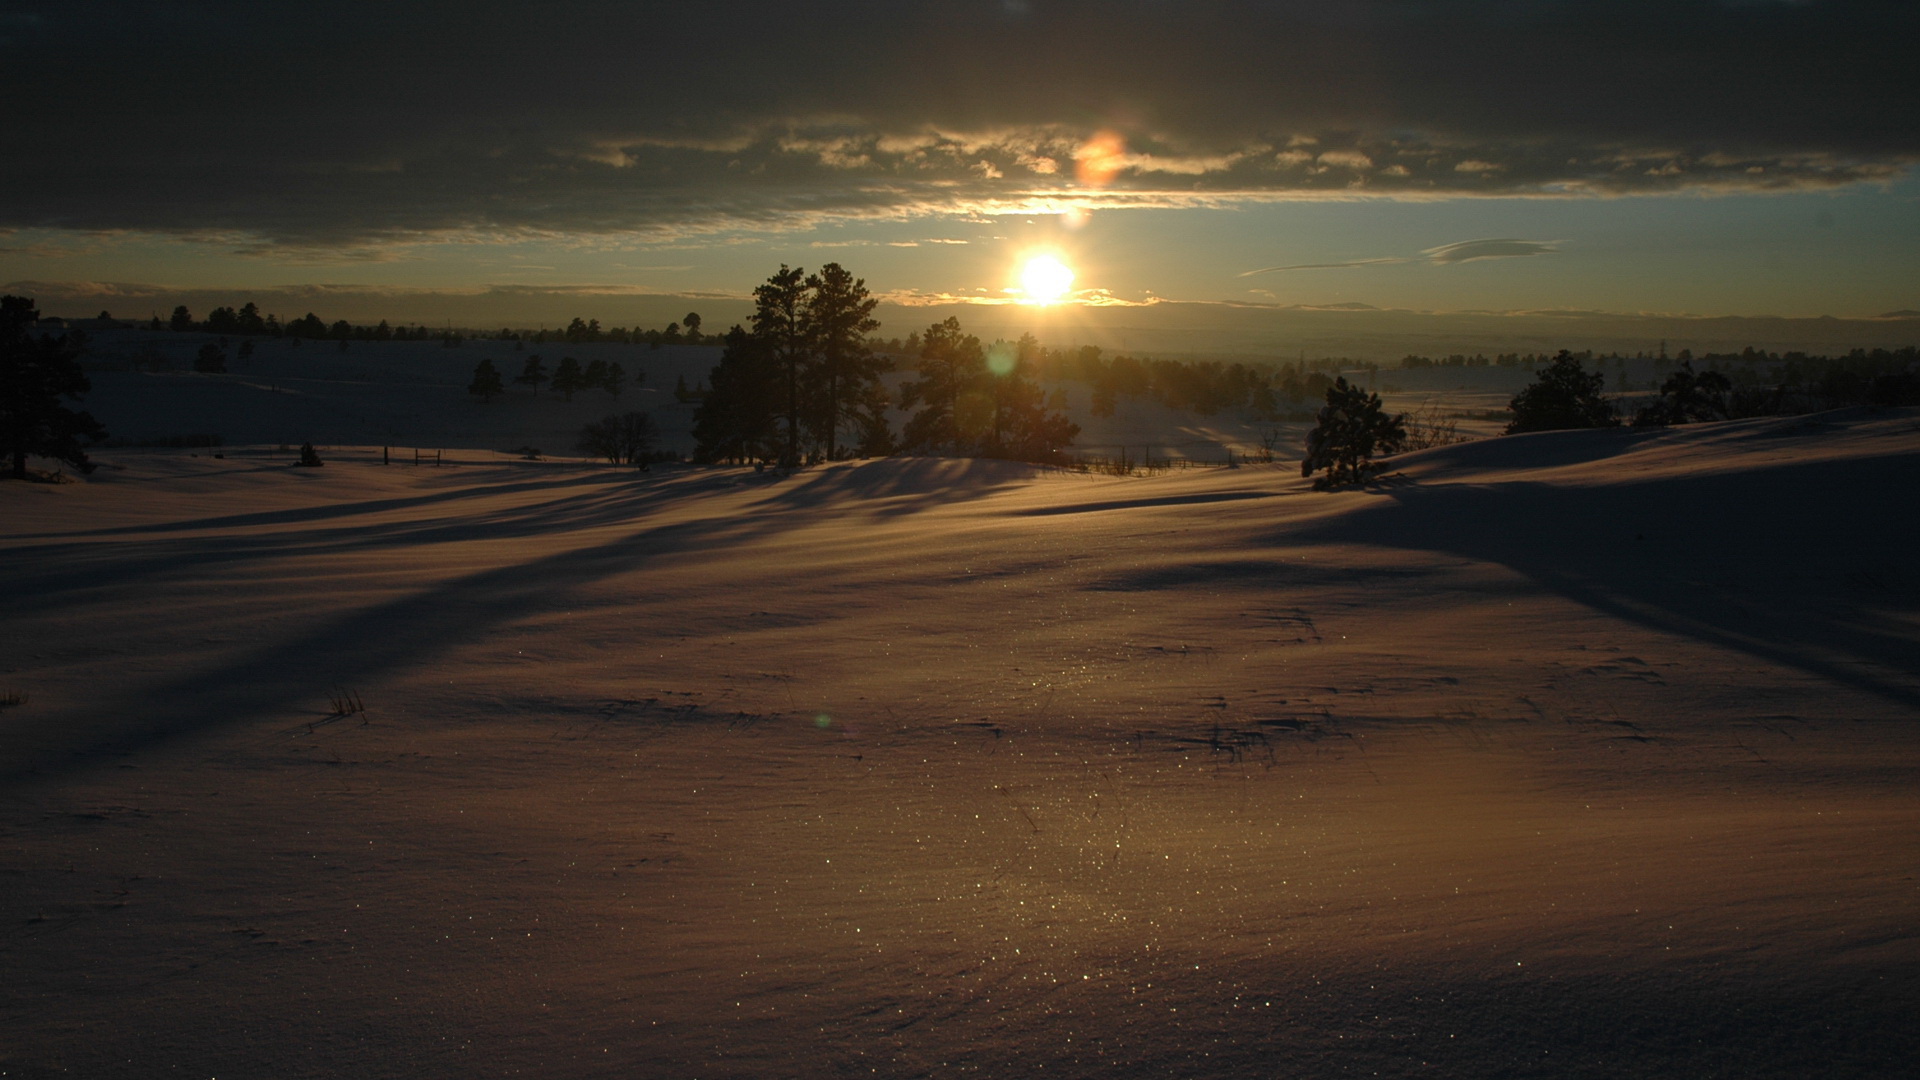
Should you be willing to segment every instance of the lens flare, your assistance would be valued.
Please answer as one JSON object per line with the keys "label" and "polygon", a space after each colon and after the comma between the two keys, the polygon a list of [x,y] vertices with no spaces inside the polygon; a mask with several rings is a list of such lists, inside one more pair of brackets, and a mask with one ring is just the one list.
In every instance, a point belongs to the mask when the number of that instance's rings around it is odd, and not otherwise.
{"label": "lens flare", "polygon": [[1044,303],[1055,303],[1067,296],[1075,278],[1074,272],[1055,255],[1042,253],[1028,257],[1021,268],[1020,281],[1022,291],[1029,302]]}
{"label": "lens flare", "polygon": [[1075,151],[1076,174],[1081,183],[1093,187],[1103,187],[1110,183],[1126,163],[1127,148],[1121,136],[1111,131],[1100,131],[1091,137]]}

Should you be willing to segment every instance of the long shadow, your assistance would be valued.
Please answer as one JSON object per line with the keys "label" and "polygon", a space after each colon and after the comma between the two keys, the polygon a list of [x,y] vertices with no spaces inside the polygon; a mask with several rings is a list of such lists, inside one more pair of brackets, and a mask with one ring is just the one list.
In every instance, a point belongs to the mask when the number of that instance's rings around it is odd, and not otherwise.
{"label": "long shadow", "polygon": [[211,566],[232,567],[260,561],[477,540],[520,539],[632,522],[657,509],[731,486],[724,477],[687,477],[635,482],[609,481],[585,491],[575,490],[558,499],[447,518],[358,524],[346,522],[324,529],[79,544],[44,544],[8,549],[9,557],[0,567],[0,593],[7,596],[4,609],[15,616],[53,609],[69,609],[87,595],[112,598],[145,585],[203,575]]}
{"label": "long shadow", "polygon": [[135,696],[89,704],[92,716],[124,717],[92,732],[46,732],[40,743],[65,737],[69,744],[33,763],[17,759],[0,766],[0,782],[16,783],[52,779],[93,766],[102,755],[131,753],[289,708],[338,682],[371,683],[394,671],[416,667],[509,623],[578,604],[576,592],[606,578],[629,572],[663,556],[740,544],[778,529],[776,518],[715,517],[640,528],[603,543],[470,574],[403,597],[345,614],[289,639],[266,645],[231,663],[139,690]]}
{"label": "long shadow", "polygon": [[1660,478],[1586,488],[1532,483],[1409,485],[1386,488],[1378,506],[1313,521],[1271,537],[1274,542],[1330,541],[1445,553],[1505,565],[1554,592],[1606,614],[1656,630],[1700,640],[1873,693],[1920,710],[1920,646],[1910,624],[1891,612],[1920,609],[1913,562],[1914,538],[1920,535],[1920,454],[1787,464],[1734,473]]}
{"label": "long shadow", "polygon": [[603,474],[584,474],[470,486],[452,490],[414,496],[341,502],[315,506],[174,521],[142,525],[129,525],[79,531],[18,534],[14,540],[76,539],[217,529],[247,528],[321,521],[479,499],[532,490],[549,490],[570,486],[603,485],[620,479]]}
{"label": "long shadow", "polygon": [[1052,516],[1167,506],[1203,504],[1278,497],[1279,493],[1271,491],[1239,491],[1170,496],[1073,504],[1016,511],[1014,516]]}
{"label": "long shadow", "polygon": [[[127,544],[104,542],[5,545],[9,558],[0,564],[0,596],[5,596],[4,610],[16,616],[72,607],[90,595],[106,598],[144,585],[204,575],[209,567],[465,541],[523,539],[622,524],[698,496],[747,489],[748,498],[726,512],[735,516],[776,515],[790,523],[803,514],[862,510],[878,518],[893,518],[984,498],[1018,485],[1034,470],[1028,466],[960,459],[909,459],[787,476],[732,470],[698,470],[569,478],[558,484],[489,484],[464,498],[542,490],[565,492],[564,497],[526,505],[420,520],[360,523],[352,516],[454,501],[431,498],[359,501],[314,508],[313,520],[338,522],[330,527],[249,535],[246,529],[289,524],[306,510],[198,519],[189,526],[203,532],[225,527],[228,535],[145,540]],[[168,532],[172,522],[125,529],[130,536]]]}
{"label": "long shadow", "polygon": [[992,459],[919,457],[884,459],[849,468],[841,467],[798,473],[779,484],[758,506],[783,510],[858,509],[875,518],[894,518],[990,497],[1052,472],[1044,467]]}
{"label": "long shadow", "polygon": [[[860,477],[858,468],[823,474],[824,483],[787,486],[779,476],[721,472],[624,484],[523,508],[508,508],[449,521],[381,523],[254,536],[226,534],[157,541],[125,540],[19,549],[0,571],[0,589],[12,616],[53,609],[68,617],[92,598],[108,604],[124,604],[127,592],[172,575],[204,576],[207,566],[479,539],[559,535],[594,528],[632,526],[600,544],[516,562],[434,585],[420,592],[341,615],[291,639],[267,644],[232,662],[143,689],[123,700],[90,703],[90,715],[119,718],[88,731],[36,732],[37,742],[66,741],[34,763],[17,759],[0,766],[0,782],[50,779],[93,766],[104,753],[128,753],[286,709],[336,682],[370,683],[391,672],[418,666],[500,626],[577,604],[577,591],[670,554],[713,551],[779,534],[815,512],[891,500],[887,514],[906,513],[987,495],[1017,483],[1020,477],[962,463],[898,468],[893,475]],[[751,485],[766,487],[769,497],[717,506],[704,515],[688,496]],[[668,524],[648,522],[666,504],[689,510]]]}

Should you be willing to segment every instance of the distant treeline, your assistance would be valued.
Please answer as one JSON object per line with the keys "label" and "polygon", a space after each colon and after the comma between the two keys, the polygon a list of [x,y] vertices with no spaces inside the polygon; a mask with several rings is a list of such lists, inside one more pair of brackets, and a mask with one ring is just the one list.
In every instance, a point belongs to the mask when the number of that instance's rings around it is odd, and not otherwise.
{"label": "distant treeline", "polygon": [[[1656,375],[1718,375],[1728,388],[1716,406],[1720,418],[1792,414],[1860,404],[1895,405],[1916,403],[1916,384],[1920,384],[1920,348],[1910,346],[1898,349],[1855,349],[1840,355],[1815,355],[1798,351],[1776,352],[1748,347],[1738,352],[1698,354],[1683,348],[1670,358],[1662,352],[1656,355],[1562,351],[1554,356],[1542,354],[1501,354],[1489,360],[1485,355],[1407,356],[1399,363],[1401,371],[1440,367],[1520,366],[1529,370],[1544,368],[1565,357],[1592,366],[1601,373],[1609,366],[1622,373],[1616,389],[1627,390],[1623,369],[1628,361],[1652,361]],[[1665,385],[1658,378],[1640,389],[1652,390]]]}
{"label": "distant treeline", "polygon": [[1681,353],[1680,361],[1703,372],[1723,375],[1731,387],[1725,412],[1728,417],[1787,415],[1853,405],[1894,406],[1920,404],[1920,348],[1910,346],[1899,349],[1856,349],[1840,356],[1810,355],[1801,352],[1773,353],[1748,348],[1740,353],[1708,354],[1694,357]]}
{"label": "distant treeline", "polygon": [[[262,314],[257,304],[249,301],[239,308],[217,307],[203,320],[196,320],[185,305],[177,306],[165,322],[155,315],[148,328],[227,335],[339,341],[419,341],[438,340],[455,345],[470,337],[487,337],[504,341],[642,344],[651,346],[719,344],[719,339],[701,333],[701,316],[691,311],[682,320],[657,329],[612,327],[603,329],[598,320],[573,319],[562,331],[503,328],[492,334],[449,328],[434,330],[422,325],[392,325],[385,319],[374,325],[361,325],[339,320],[329,323],[312,312],[283,324],[275,314]],[[102,311],[98,321],[113,322],[110,313]]]}
{"label": "distant treeline", "polygon": [[[177,332],[200,332],[236,336],[261,336],[312,340],[421,341],[461,337],[451,330],[434,331],[424,326],[393,326],[384,320],[374,326],[357,326],[345,320],[328,323],[311,313],[283,324],[275,314],[262,314],[256,303],[248,302],[239,308],[217,307],[203,320],[195,320],[186,305],[177,306],[165,323],[155,315],[148,328],[155,330],[168,329]],[[110,320],[109,313],[101,312],[100,320]]]}
{"label": "distant treeline", "polygon": [[1329,360],[1310,364],[1304,360],[1273,365],[1254,365],[1241,362],[1164,360],[1120,355],[1107,358],[1097,346],[1084,346],[1071,350],[1045,348],[1029,334],[1019,341],[1018,348],[1035,356],[1034,371],[1041,380],[1082,382],[1092,389],[1091,413],[1096,416],[1112,416],[1119,398],[1152,400],[1176,409],[1207,415],[1242,409],[1261,419],[1278,419],[1322,397],[1334,381],[1329,372],[1339,365]]}

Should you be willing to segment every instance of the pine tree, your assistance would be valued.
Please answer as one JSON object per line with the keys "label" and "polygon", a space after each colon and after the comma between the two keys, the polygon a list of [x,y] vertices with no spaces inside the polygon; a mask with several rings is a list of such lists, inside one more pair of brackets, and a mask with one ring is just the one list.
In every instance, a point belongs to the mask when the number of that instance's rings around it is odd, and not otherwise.
{"label": "pine tree", "polygon": [[885,457],[897,452],[898,444],[892,431],[888,415],[892,406],[891,398],[885,387],[877,381],[868,385],[859,403],[854,422],[857,435],[855,452],[864,457]]}
{"label": "pine tree", "polygon": [[1662,384],[1659,398],[1639,410],[1632,421],[1635,427],[1662,426],[1724,419],[1728,419],[1728,398],[1732,390],[1731,381],[1719,371],[1694,372],[1690,361],[1683,361],[1680,369],[1669,376]]}
{"label": "pine tree", "polygon": [[802,398],[802,378],[812,359],[805,317],[806,287],[804,269],[783,266],[755,291],[756,308],[753,318],[753,332],[764,344],[779,367],[784,383],[785,397],[783,413],[788,444],[779,462],[784,468],[797,467],[800,462],[800,434],[803,421]]}
{"label": "pine tree", "polygon": [[577,360],[569,355],[560,360],[550,381],[551,389],[555,392],[563,395],[563,400],[570,402],[572,393],[584,388],[584,378]]}
{"label": "pine tree", "polygon": [[901,386],[901,408],[919,409],[907,422],[900,441],[907,452],[965,455],[977,452],[980,437],[990,420],[990,405],[978,389],[985,367],[985,356],[979,338],[965,334],[957,318],[951,317],[929,327],[922,337],[917,372],[920,377]]}
{"label": "pine tree", "polygon": [[1314,481],[1316,490],[1330,490],[1364,481],[1376,468],[1369,459],[1376,453],[1391,454],[1400,450],[1406,439],[1404,414],[1388,417],[1382,410],[1379,396],[1351,385],[1341,376],[1326,392],[1326,403],[1319,412],[1316,426],[1308,435],[1306,453],[1301,464],[1302,477],[1325,468],[1327,475]]}
{"label": "pine tree", "polygon": [[502,378],[490,359],[483,359],[476,365],[472,383],[468,386],[469,393],[480,397],[483,403],[490,402],[491,398],[504,392]]}
{"label": "pine tree", "polygon": [[62,397],[78,399],[90,390],[90,382],[78,362],[79,346],[71,335],[34,337],[32,331],[40,316],[33,299],[9,295],[0,298],[0,444],[12,457],[12,476],[26,479],[26,459],[30,454],[62,460],[86,474],[94,469],[82,447],[82,442],[104,438],[105,430],[89,413],[72,411],[61,403]]}
{"label": "pine tree", "polygon": [[870,351],[866,338],[881,325],[871,317],[878,301],[869,294],[863,279],[857,279],[837,263],[829,263],[805,280],[807,295],[803,315],[814,361],[813,374],[819,401],[813,411],[818,435],[825,442],[828,461],[837,457],[839,429],[844,422],[857,424],[867,387],[877,381],[885,363]]}
{"label": "pine tree", "polygon": [[531,386],[535,397],[537,397],[539,386],[548,381],[544,360],[537,354],[526,357],[522,372],[513,379],[516,384]]}
{"label": "pine tree", "polygon": [[1536,381],[1511,398],[1509,408],[1512,418],[1506,430],[1506,434],[1616,426],[1620,422],[1613,416],[1613,405],[1603,397],[1604,375],[1599,372],[1586,373],[1580,360],[1562,349],[1548,368],[1537,374]]}
{"label": "pine tree", "polygon": [[779,426],[784,375],[779,359],[766,341],[736,325],[726,336],[722,358],[709,375],[709,390],[701,397],[692,425],[696,442],[695,459],[704,462],[740,462],[772,460],[783,456]]}

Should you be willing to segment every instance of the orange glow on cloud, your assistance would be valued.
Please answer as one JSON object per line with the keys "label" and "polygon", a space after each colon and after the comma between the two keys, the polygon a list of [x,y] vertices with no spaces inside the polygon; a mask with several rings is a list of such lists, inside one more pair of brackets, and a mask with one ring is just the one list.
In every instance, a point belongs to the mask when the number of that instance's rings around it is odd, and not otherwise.
{"label": "orange glow on cloud", "polygon": [[1127,148],[1121,136],[1111,131],[1102,131],[1096,133],[1075,151],[1076,173],[1081,183],[1094,187],[1102,187],[1109,184],[1126,162]]}

